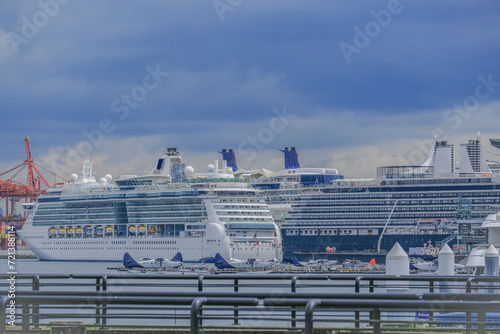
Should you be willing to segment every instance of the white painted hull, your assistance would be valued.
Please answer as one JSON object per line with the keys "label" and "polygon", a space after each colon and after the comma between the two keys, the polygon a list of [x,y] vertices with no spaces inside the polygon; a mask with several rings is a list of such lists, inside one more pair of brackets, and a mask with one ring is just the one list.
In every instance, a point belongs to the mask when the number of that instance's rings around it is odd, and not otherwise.
{"label": "white painted hull", "polygon": [[[243,259],[256,258],[266,261],[280,257],[281,247],[276,247],[276,241],[267,246],[255,245],[256,241],[252,239],[244,245],[235,246],[233,240],[223,235],[209,235],[205,238],[159,237],[139,237],[119,238],[115,237],[93,238],[66,238],[62,239],[48,238],[47,227],[43,226],[32,226],[28,224],[19,233],[24,241],[40,260],[53,261],[63,260],[68,261],[122,261],[126,251],[136,258],[172,258],[177,252],[181,252],[184,262],[196,262],[206,258],[214,257],[217,252],[228,258],[239,258]],[[208,240],[222,240],[214,242]]]}

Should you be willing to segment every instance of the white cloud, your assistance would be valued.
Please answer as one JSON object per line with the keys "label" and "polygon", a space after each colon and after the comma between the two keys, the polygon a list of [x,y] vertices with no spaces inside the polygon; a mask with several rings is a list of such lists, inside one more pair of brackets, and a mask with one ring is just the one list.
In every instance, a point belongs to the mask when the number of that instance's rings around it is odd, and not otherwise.
{"label": "white cloud", "polygon": [[[289,128],[274,134],[274,140],[265,143],[261,142],[259,147],[253,146],[247,141],[245,149],[253,149],[253,154],[246,154],[237,148],[251,136],[258,139],[260,130],[270,126],[268,121],[233,123],[194,121],[185,124],[200,130],[196,137],[191,131],[183,136],[178,133],[123,137],[113,134],[107,135],[99,146],[93,149],[92,157],[103,174],[110,173],[115,176],[122,174],[146,174],[167,147],[177,147],[183,154],[186,163],[194,166],[196,170],[204,170],[206,165],[221,156],[216,152],[224,148],[234,148],[240,168],[249,169],[263,167],[275,170],[283,169],[283,154],[277,150],[289,146],[296,146],[299,153],[299,161],[303,167],[331,167],[336,168],[347,177],[376,177],[376,167],[384,165],[405,165],[422,163],[427,157],[434,130],[439,127],[439,111],[427,112],[422,111],[409,117],[402,115],[382,116],[366,115],[362,122],[358,121],[359,114],[351,112],[318,112],[305,119],[293,119]],[[457,147],[469,139],[475,138],[477,131],[482,130],[485,147],[489,152],[496,153],[489,146],[486,139],[497,136],[494,124],[499,122],[495,111],[499,104],[495,102],[478,111],[478,117],[458,131],[449,132],[439,139],[446,140]],[[57,169],[71,161],[73,171],[79,171],[79,166],[68,152],[68,147],[54,147],[41,158],[42,163]],[[422,119],[428,119],[427,123],[418,121]],[[274,117],[271,111],[268,116]]]}

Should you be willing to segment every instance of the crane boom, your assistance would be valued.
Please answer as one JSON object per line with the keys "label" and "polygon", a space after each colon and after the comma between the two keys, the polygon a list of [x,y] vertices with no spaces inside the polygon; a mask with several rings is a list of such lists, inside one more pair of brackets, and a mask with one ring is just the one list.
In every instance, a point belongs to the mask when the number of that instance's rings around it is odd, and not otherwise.
{"label": "crane boom", "polygon": [[34,176],[33,167],[33,161],[31,155],[30,144],[29,137],[27,136],[25,137],[24,137],[23,141],[25,144],[27,160],[26,158],[25,163],[28,167],[27,174],[27,186],[34,188],[36,188],[36,184]]}
{"label": "crane boom", "polygon": [[398,200],[396,200],[388,218],[384,227],[379,238],[377,245],[377,253],[380,253],[381,243],[382,239],[388,224],[391,218],[397,204]]}

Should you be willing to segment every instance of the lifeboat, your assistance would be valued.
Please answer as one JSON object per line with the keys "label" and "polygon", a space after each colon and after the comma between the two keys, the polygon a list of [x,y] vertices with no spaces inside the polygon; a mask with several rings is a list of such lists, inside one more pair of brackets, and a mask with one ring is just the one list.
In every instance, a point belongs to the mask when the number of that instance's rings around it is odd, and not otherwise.
{"label": "lifeboat", "polygon": [[146,231],[146,227],[144,225],[140,225],[142,226],[139,226],[139,232],[145,232]]}
{"label": "lifeboat", "polygon": [[58,232],[61,233],[65,233],[66,231],[66,229],[61,227],[62,228],[59,228]]}
{"label": "lifeboat", "polygon": [[109,236],[113,234],[113,230],[114,230],[112,226],[108,225],[105,228],[105,233],[108,237]]}
{"label": "lifeboat", "polygon": [[86,226],[85,229],[85,234],[87,235],[91,235],[93,234],[93,230],[92,226]]}
{"label": "lifeboat", "polygon": [[133,225],[129,227],[129,233],[135,235],[137,233],[137,229],[136,226]]}
{"label": "lifeboat", "polygon": [[69,238],[73,238],[74,236],[74,229],[70,227],[69,226],[66,230],[66,237]]}
{"label": "lifeboat", "polygon": [[78,233],[82,233],[83,231],[81,227],[76,227],[75,232]]}
{"label": "lifeboat", "polygon": [[56,236],[57,230],[55,227],[50,227],[48,231],[49,238],[54,238]]}

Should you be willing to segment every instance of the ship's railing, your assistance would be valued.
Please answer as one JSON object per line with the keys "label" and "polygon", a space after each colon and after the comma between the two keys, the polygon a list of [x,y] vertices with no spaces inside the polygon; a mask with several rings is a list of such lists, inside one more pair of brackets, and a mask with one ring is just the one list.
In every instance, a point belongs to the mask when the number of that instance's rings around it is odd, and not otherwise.
{"label": "ship's railing", "polygon": [[195,183],[193,184],[200,183],[204,184],[207,183],[212,183],[216,184],[223,183],[228,184],[233,183],[237,183],[240,188],[243,182],[244,183],[248,184],[248,181],[247,181],[243,179],[235,179],[237,178],[230,179],[226,179],[222,178],[218,179],[198,178],[193,178],[191,179],[186,179],[186,183]]}
{"label": "ship's railing", "polygon": [[[209,275],[184,273],[94,275],[16,275],[14,296],[4,295],[0,302],[0,333],[9,332],[12,315],[15,323],[25,333],[38,328],[69,326],[68,321],[89,327],[127,329],[140,327],[157,328],[163,327],[190,328],[192,333],[197,333],[204,327],[224,328],[236,331],[242,328],[295,330],[310,333],[315,329],[332,328],[354,333],[380,333],[404,331],[423,332],[431,327],[433,332],[459,333],[472,330],[477,333],[500,332],[500,276],[441,276],[415,275],[411,276],[319,274],[257,274],[253,273]],[[1,275],[0,280],[3,291],[12,290],[11,276]],[[12,314],[12,301],[15,306]],[[53,321],[66,321],[58,324]]]}

